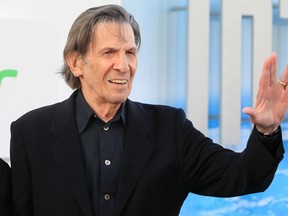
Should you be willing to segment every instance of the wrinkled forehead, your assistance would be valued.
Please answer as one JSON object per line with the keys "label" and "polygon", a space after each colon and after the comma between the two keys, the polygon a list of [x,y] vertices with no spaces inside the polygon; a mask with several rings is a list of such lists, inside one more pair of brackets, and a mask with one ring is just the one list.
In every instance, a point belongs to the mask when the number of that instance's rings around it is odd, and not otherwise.
{"label": "wrinkled forehead", "polygon": [[135,36],[132,27],[129,23],[125,22],[118,22],[106,21],[108,22],[103,22],[97,23],[94,27],[92,37],[92,43],[94,43],[98,41],[102,41],[103,42],[109,40],[119,40],[123,42],[128,43],[136,44],[135,41]]}

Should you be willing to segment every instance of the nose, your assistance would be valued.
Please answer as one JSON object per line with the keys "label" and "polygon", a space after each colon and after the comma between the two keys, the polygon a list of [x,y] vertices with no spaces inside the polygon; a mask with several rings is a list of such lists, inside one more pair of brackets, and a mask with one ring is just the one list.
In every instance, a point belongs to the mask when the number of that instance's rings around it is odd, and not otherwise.
{"label": "nose", "polygon": [[118,57],[116,58],[113,66],[113,69],[117,70],[121,72],[125,72],[129,71],[129,63],[128,58],[125,53],[122,53],[116,56]]}

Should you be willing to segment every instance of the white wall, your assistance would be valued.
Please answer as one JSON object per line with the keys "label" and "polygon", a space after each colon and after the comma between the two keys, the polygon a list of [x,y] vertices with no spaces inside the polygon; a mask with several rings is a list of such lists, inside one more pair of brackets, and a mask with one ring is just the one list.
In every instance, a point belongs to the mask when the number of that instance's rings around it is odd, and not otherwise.
{"label": "white wall", "polygon": [[31,0],[12,0],[8,1],[4,0],[0,0],[0,74],[2,70],[12,69],[17,70],[17,77],[7,77],[1,80],[0,87],[0,158],[9,158],[10,126],[11,122],[26,112],[37,107],[50,104],[62,100],[70,95],[71,91],[62,79],[57,73],[62,65],[62,51],[65,44],[68,32],[72,23],[81,12],[91,7],[111,3],[120,4],[120,0],[81,0],[51,0],[47,1]]}
{"label": "white wall", "polygon": [[[42,1],[32,0],[0,0],[0,72],[7,69],[14,69],[18,71],[17,78],[4,78],[0,83],[0,157],[9,157],[10,123],[24,113],[35,108],[62,100],[70,95],[71,91],[57,73],[62,64],[62,52],[70,26],[75,19],[81,12],[90,7],[110,3],[123,4],[127,10],[133,14],[140,24],[143,42],[139,55],[139,66],[130,99],[154,103],[159,103],[180,106],[186,103],[186,95],[188,107],[187,112],[188,116],[201,131],[207,131],[207,109],[208,103],[207,98],[208,82],[199,82],[198,76],[203,75],[207,76],[209,60],[207,48],[208,30],[206,35],[200,30],[209,26],[200,25],[202,17],[193,17],[192,8],[199,10],[199,4],[205,5],[206,11],[202,9],[202,15],[208,22],[209,11],[208,2],[214,2],[210,0],[189,0],[190,16],[188,28],[191,30],[188,36],[193,37],[192,33],[202,32],[196,39],[190,40],[190,49],[188,57],[190,64],[199,62],[204,68],[190,70],[187,84],[186,80],[186,65],[180,64],[182,68],[177,67],[178,57],[186,58],[185,53],[186,48],[178,47],[186,43],[177,43],[177,40],[186,42],[185,31],[179,31],[181,24],[177,18],[179,13],[171,10],[175,6],[186,3],[186,0],[165,0],[161,1],[147,0],[81,0]],[[249,11],[242,11],[241,7],[236,7],[229,1],[225,1],[223,12],[239,11],[233,15],[251,15]],[[287,18],[286,7],[288,0],[281,0],[280,9],[282,18]],[[277,46],[283,47],[283,52],[278,56],[281,60],[287,51],[286,47],[277,39]],[[240,142],[239,134],[236,136],[232,134],[228,125],[229,130],[222,130],[235,140]],[[233,2],[252,4],[261,0],[237,0]],[[264,44],[257,47],[268,47],[270,39],[263,40],[253,40]],[[205,51],[204,56],[198,53],[192,43]],[[236,54],[227,56],[240,60],[240,51]],[[257,8],[257,3],[255,8],[265,15],[262,2],[261,7]],[[267,21],[259,24],[262,28],[267,30]],[[223,57],[223,65],[229,65],[229,59]],[[187,94],[187,88],[189,94],[194,92],[201,97],[195,99],[193,95]],[[233,33],[234,25],[232,27],[223,29]],[[200,84],[202,94],[199,94],[199,88],[192,82]],[[222,76],[231,84],[230,76]],[[230,91],[226,88],[223,92],[226,96]],[[235,112],[226,105],[234,117]],[[265,0],[266,4],[272,4],[270,0]],[[233,127],[234,131],[239,132],[239,128]],[[190,107],[199,109],[194,112]],[[236,111],[239,119],[241,112]],[[224,19],[223,24],[230,19]],[[265,35],[270,37],[270,31]],[[238,85],[237,90],[238,94],[240,89]],[[267,53],[261,52],[265,57]],[[240,109],[238,104],[235,109]],[[225,143],[231,143],[230,139]],[[273,34],[275,39],[275,28]],[[222,33],[226,36],[232,35]],[[225,43],[221,43],[229,48]],[[201,60],[206,60],[204,64]],[[260,68],[262,64],[257,64]],[[201,126],[204,121],[205,125]],[[283,62],[287,62],[286,58]]]}

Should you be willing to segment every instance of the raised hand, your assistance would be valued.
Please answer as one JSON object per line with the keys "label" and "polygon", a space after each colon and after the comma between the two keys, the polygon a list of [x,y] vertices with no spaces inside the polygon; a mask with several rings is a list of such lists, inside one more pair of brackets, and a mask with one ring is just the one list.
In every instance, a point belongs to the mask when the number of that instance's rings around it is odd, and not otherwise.
{"label": "raised hand", "polygon": [[265,61],[263,67],[262,73],[260,78],[259,87],[257,95],[255,108],[247,107],[243,108],[243,112],[249,115],[252,123],[255,124],[258,131],[264,133],[270,133],[276,130],[283,120],[285,116],[288,106],[288,88],[286,89],[288,82],[288,64],[278,82],[276,76],[276,62],[277,58],[276,53],[272,53]]}

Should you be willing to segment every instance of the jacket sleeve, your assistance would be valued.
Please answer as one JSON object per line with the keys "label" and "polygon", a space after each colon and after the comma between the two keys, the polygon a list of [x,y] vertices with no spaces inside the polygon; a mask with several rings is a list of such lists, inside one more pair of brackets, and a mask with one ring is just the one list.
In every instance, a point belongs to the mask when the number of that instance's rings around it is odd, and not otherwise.
{"label": "jacket sleeve", "polygon": [[[225,149],[220,145],[215,143],[193,127],[192,123],[186,119],[185,114],[180,111],[177,118],[178,123],[177,136],[179,162],[184,181],[189,192],[203,195],[221,197],[227,197],[236,196],[263,191],[269,186],[273,179],[276,170],[280,161],[283,157],[284,152],[281,131],[278,138],[269,140],[261,138],[254,128],[248,141],[246,149],[240,153],[235,152],[229,149]],[[265,147],[263,142],[276,142],[272,145],[278,146],[276,150],[278,156],[274,157]]]}

